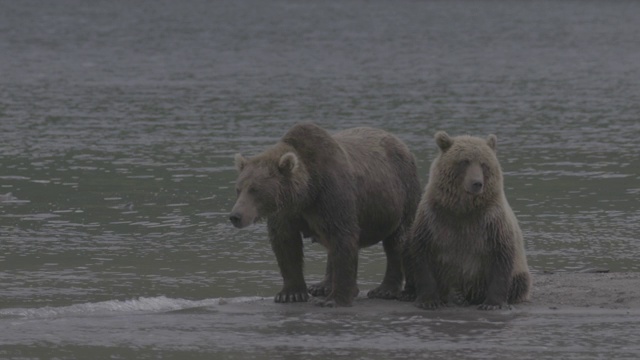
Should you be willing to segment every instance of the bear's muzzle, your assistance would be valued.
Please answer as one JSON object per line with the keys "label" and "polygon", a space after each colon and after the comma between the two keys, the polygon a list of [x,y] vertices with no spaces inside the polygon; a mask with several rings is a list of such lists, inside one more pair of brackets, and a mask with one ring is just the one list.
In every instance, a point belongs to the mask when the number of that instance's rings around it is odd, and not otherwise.
{"label": "bear's muzzle", "polygon": [[242,218],[241,214],[237,213],[231,213],[229,219],[235,228],[242,228]]}

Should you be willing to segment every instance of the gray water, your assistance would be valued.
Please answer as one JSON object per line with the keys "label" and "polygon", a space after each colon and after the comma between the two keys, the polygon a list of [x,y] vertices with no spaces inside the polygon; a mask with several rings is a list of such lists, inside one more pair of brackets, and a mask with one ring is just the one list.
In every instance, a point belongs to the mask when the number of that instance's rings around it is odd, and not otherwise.
{"label": "gray water", "polygon": [[[226,220],[234,201],[233,153],[255,154],[273,143],[296,121],[312,120],[331,131],[362,125],[384,128],[402,138],[417,155],[423,184],[436,149],[432,136],[438,129],[454,134],[497,135],[507,195],[525,233],[527,253],[532,271],[572,272],[599,267],[621,272],[640,272],[640,146],[640,3],[631,1],[513,1],[330,1],[308,2],[282,1],[0,1],[0,195],[0,358],[350,358],[387,359],[413,357],[452,358],[638,358],[640,314],[601,312],[566,314],[509,312],[492,314],[470,310],[425,312],[400,303],[360,300],[350,309],[326,310],[308,304],[280,305],[270,302],[282,282],[262,224],[239,232]],[[382,279],[385,261],[380,245],[361,251],[358,286],[366,292]],[[322,279],[325,252],[318,244],[305,244],[306,276],[309,283]]]}

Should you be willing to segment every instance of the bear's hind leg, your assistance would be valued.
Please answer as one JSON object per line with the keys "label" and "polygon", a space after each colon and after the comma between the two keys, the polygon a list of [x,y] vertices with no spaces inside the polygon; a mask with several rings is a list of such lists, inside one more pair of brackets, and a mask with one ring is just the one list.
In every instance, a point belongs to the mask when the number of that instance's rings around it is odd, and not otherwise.
{"label": "bear's hind leg", "polygon": [[403,247],[402,269],[405,277],[404,287],[399,294],[397,299],[400,301],[412,302],[416,300],[415,271],[415,260],[414,255],[410,248],[408,238]]}
{"label": "bear's hind leg", "polygon": [[331,275],[331,282],[333,286],[331,291],[323,302],[318,304],[326,307],[347,306],[351,306],[354,298],[358,295],[357,279],[358,257],[358,249],[357,236],[347,235],[341,238],[339,237],[334,238],[329,249],[329,259],[328,263],[332,266]]}
{"label": "bear's hind leg", "polygon": [[323,297],[329,295],[333,287],[332,278],[333,278],[332,271],[333,266],[331,263],[331,257],[327,258],[326,272],[324,278],[321,282],[309,286],[309,292],[312,296],[319,297]]}
{"label": "bear's hind leg", "polygon": [[369,291],[367,295],[369,298],[392,299],[397,299],[400,295],[404,277],[402,268],[403,264],[402,258],[403,254],[403,248],[406,231],[401,226],[390,236],[383,240],[383,245],[387,261],[385,274],[381,285]]}

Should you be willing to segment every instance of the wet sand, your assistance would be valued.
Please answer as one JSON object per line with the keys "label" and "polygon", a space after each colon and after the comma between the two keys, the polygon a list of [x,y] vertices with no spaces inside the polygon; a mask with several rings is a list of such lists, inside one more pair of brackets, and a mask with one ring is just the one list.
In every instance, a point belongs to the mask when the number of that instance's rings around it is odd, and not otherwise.
{"label": "wet sand", "polygon": [[[563,272],[555,273],[540,273],[532,274],[533,284],[530,300],[526,302],[513,305],[512,311],[532,313],[554,311],[563,312],[563,310],[571,313],[610,310],[614,312],[622,311],[640,313],[640,273],[628,272],[623,273],[609,272],[579,272],[575,273]],[[430,310],[419,310],[411,303],[383,300],[372,300],[366,298],[366,293],[361,292],[351,309],[367,308],[371,307],[379,310],[393,312],[402,312],[415,310],[428,312]],[[436,310],[436,312],[458,312],[477,311],[474,306],[448,306]]]}
{"label": "wet sand", "polygon": [[[640,314],[640,273],[627,272],[623,273],[581,273],[558,272],[556,273],[538,273],[532,274],[533,284],[530,300],[526,302],[513,305],[511,310],[481,311],[472,306],[448,306],[435,310],[424,310],[416,308],[412,303],[389,300],[369,299],[365,296],[368,289],[363,289],[355,300],[352,307],[326,310],[331,311],[363,313],[377,312],[391,314],[416,313],[465,313],[470,315],[477,312],[486,314],[491,313],[545,313],[550,312],[585,313],[594,312],[629,313]],[[308,303],[275,304],[272,297],[266,297],[257,302],[261,305],[272,308],[276,311],[281,310],[302,310],[323,309],[315,305],[313,297]]]}
{"label": "wet sand", "polygon": [[[273,297],[210,298],[201,300],[190,300],[161,297],[76,304],[69,306],[0,310],[0,328],[6,328],[0,346],[0,357],[23,356],[34,339],[44,339],[47,352],[55,345],[68,357],[71,352],[88,355],[121,353],[148,349],[176,355],[169,358],[225,358],[290,359],[303,357],[310,359],[396,359],[419,358],[442,359],[460,358],[543,359],[640,359],[640,273],[535,273],[531,301],[513,306],[511,310],[482,311],[473,306],[463,307],[455,306],[443,307],[437,310],[421,310],[411,303],[390,300],[368,299],[363,288],[352,307],[326,308],[317,306],[313,303],[274,304]],[[109,345],[85,336],[86,332],[101,334],[117,345]],[[61,322],[67,327],[67,331],[59,331]],[[134,353],[131,357],[149,357]],[[172,327],[180,332],[165,331]]]}
{"label": "wet sand", "polygon": [[559,310],[566,307],[611,309],[631,309],[640,310],[640,273],[573,273],[560,272],[548,274],[533,274],[533,287],[530,301],[516,306],[520,308],[546,308],[554,310]]}
{"label": "wet sand", "polygon": [[560,311],[564,309],[575,311],[587,311],[591,309],[606,309],[615,310],[632,309],[640,311],[640,273],[608,273],[596,272],[580,273],[558,272],[556,273],[542,273],[532,274],[533,284],[530,300],[513,306],[515,311],[555,310]]}

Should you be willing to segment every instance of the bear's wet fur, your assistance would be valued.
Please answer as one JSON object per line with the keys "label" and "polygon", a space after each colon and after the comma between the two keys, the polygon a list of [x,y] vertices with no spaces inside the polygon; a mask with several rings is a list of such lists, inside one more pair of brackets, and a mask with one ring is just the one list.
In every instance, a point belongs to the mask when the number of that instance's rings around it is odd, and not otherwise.
{"label": "bear's wet fur", "polygon": [[450,137],[446,132],[438,132],[434,137],[441,152],[431,165],[428,183],[419,205],[407,245],[408,262],[407,281],[401,300],[415,300],[418,307],[433,309],[456,298],[463,303],[477,305],[481,309],[491,309],[508,308],[510,304],[521,302],[528,299],[531,286],[531,279],[525,254],[522,232],[504,193],[502,170],[496,155],[497,137],[491,134],[487,139],[468,136]]}
{"label": "bear's wet fur", "polygon": [[[404,277],[402,267],[405,244],[421,194],[415,158],[404,143],[392,134],[379,129],[364,127],[348,129],[332,135],[312,122],[294,125],[274,146],[251,158],[236,155],[235,162],[239,172],[236,187],[238,197],[230,218],[235,227],[243,228],[262,218],[266,219],[269,237],[284,283],[283,289],[275,296],[275,302],[299,302],[308,300],[309,294],[327,297],[321,304],[327,306],[349,306],[358,292],[356,281],[359,249],[382,241],[387,260],[386,272],[381,285],[368,293],[371,298],[397,298],[401,291]],[[322,282],[307,288],[303,274],[303,236],[321,244],[328,249],[326,276]]]}

